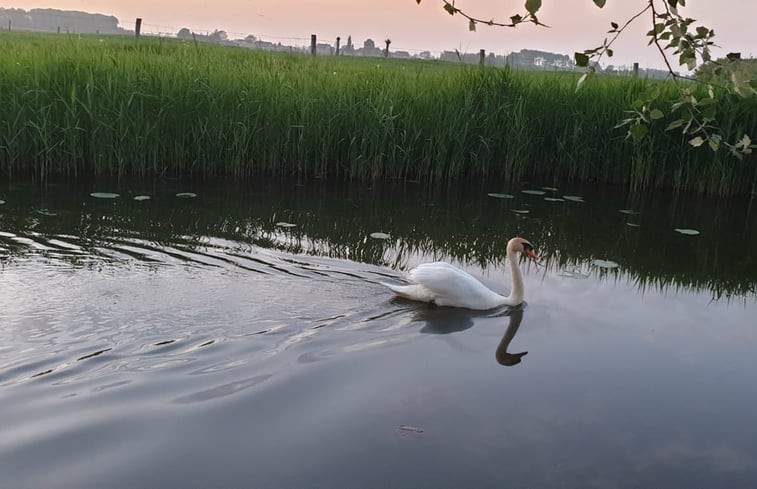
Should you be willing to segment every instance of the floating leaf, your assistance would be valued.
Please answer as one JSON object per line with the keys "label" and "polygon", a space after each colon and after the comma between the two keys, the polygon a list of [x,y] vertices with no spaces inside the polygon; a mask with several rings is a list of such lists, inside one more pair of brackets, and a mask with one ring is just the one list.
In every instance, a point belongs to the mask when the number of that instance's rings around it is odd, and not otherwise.
{"label": "floating leaf", "polygon": [[578,202],[585,202],[583,199],[583,197],[570,195],[565,195],[564,194],[563,199],[567,201]]}
{"label": "floating leaf", "polygon": [[297,226],[296,224],[285,222],[278,222],[277,221],[276,226],[284,228],[292,228]]}
{"label": "floating leaf", "polygon": [[534,195],[544,195],[545,193],[544,191],[540,190],[522,190],[521,192],[525,194]]}
{"label": "floating leaf", "polygon": [[626,222],[626,224],[627,226],[636,228],[640,227],[640,225],[635,223]]}
{"label": "floating leaf", "polygon": [[515,197],[514,196],[510,194],[500,193],[489,193],[488,196],[501,199],[512,199]]}
{"label": "floating leaf", "polygon": [[4,200],[0,200],[0,205],[6,204],[5,203],[5,201]]}
{"label": "floating leaf", "polygon": [[589,277],[589,275],[582,272],[577,268],[573,268],[572,270],[566,270],[560,273],[559,276],[576,279],[585,279]]}
{"label": "floating leaf", "polygon": [[185,199],[198,197],[197,196],[197,194],[190,192],[185,192],[181,193],[177,193],[176,196],[176,197],[181,198],[185,198]]}
{"label": "floating leaf", "polygon": [[558,189],[554,187],[541,187],[541,190],[550,191],[557,191]]}
{"label": "floating leaf", "polygon": [[373,232],[375,233],[371,233],[370,236],[371,238],[380,239],[387,239],[391,236],[390,235],[382,232]]}
{"label": "floating leaf", "polygon": [[565,202],[565,199],[560,198],[546,197],[544,199],[545,201],[556,202]]}
{"label": "floating leaf", "polygon": [[519,214],[527,214],[531,211],[527,210],[519,210],[513,209],[512,212]]}
{"label": "floating leaf", "polygon": [[94,192],[95,193],[90,193],[90,196],[95,198],[106,199],[114,199],[119,197],[120,195],[116,193]]}
{"label": "floating leaf", "polygon": [[691,229],[685,229],[677,228],[673,230],[681,234],[695,236],[693,235],[698,235],[701,233],[697,230]]}
{"label": "floating leaf", "polygon": [[596,259],[592,261],[592,264],[597,267],[605,269],[611,269],[618,268],[619,264],[613,261],[607,260]]}
{"label": "floating leaf", "polygon": [[630,209],[623,209],[619,210],[619,212],[624,214],[631,215],[639,215],[640,213],[641,212]]}
{"label": "floating leaf", "polygon": [[57,213],[51,212],[46,209],[40,209],[36,210],[36,213],[45,216],[57,216]]}
{"label": "floating leaf", "polygon": [[146,195],[138,195],[133,198],[133,200],[138,201],[150,200],[151,198],[150,196]]}

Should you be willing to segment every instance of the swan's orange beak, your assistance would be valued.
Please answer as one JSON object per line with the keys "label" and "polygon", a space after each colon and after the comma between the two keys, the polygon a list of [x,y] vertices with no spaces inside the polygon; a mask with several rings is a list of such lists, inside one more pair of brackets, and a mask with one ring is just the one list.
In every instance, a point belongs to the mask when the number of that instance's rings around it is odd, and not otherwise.
{"label": "swan's orange beak", "polygon": [[537,257],[532,249],[524,249],[524,253],[534,260],[537,260]]}

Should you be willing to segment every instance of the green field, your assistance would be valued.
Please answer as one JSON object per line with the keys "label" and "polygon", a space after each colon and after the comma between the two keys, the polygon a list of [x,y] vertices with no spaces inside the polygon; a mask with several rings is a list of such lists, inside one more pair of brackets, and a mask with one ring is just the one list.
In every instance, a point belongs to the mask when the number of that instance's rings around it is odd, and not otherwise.
{"label": "green field", "polygon": [[[576,93],[577,73],[521,72],[437,62],[276,54],[168,39],[6,33],[0,34],[0,175],[31,176],[39,180],[60,176],[133,176],[230,177],[242,179],[257,175],[272,175],[350,179],[398,179],[432,181],[491,178],[514,181],[535,178],[546,182],[571,180],[622,183],[638,189],[663,187],[721,194],[747,194],[757,189],[757,163],[752,159],[737,160],[725,151],[693,150],[679,133],[663,131],[672,118],[657,120],[647,140],[637,145],[625,139],[625,130],[613,128],[639,95],[654,86],[664,90],[663,99],[674,97],[674,87],[657,82],[600,76]],[[724,137],[730,141],[757,132],[757,101],[720,96],[717,118]]]}

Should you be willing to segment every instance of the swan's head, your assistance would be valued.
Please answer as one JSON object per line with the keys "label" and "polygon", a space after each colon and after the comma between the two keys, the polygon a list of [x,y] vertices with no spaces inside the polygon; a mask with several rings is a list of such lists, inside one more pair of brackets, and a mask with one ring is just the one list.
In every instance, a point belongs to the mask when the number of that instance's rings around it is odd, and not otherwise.
{"label": "swan's head", "polygon": [[538,258],[535,254],[533,245],[527,240],[520,237],[516,237],[511,239],[508,243],[507,248],[507,254],[509,255],[513,254],[517,252],[523,253],[535,260]]}

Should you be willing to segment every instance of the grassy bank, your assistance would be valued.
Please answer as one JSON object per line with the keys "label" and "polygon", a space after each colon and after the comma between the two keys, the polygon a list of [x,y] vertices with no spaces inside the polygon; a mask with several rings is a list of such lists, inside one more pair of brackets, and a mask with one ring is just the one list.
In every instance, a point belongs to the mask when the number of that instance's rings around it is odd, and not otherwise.
{"label": "grassy bank", "polygon": [[[636,97],[653,82],[613,78],[599,79],[575,93],[575,74],[525,73],[433,62],[343,58],[310,58],[167,40],[3,33],[0,41],[0,172],[7,176],[31,174],[42,180],[52,175],[175,175],[196,177],[229,176],[244,178],[257,174],[366,179],[445,180],[463,178],[578,180],[623,183],[639,188],[664,186],[723,194],[752,192],[757,176],[755,161],[738,161],[724,152],[693,151],[679,135],[665,132],[666,120],[659,121],[647,142],[637,145],[625,140],[623,130],[613,128]],[[718,118],[725,135],[731,139],[745,132],[757,134],[757,103],[722,98]]]}

